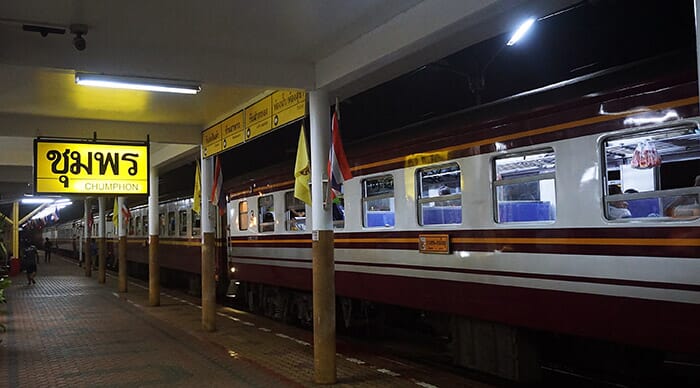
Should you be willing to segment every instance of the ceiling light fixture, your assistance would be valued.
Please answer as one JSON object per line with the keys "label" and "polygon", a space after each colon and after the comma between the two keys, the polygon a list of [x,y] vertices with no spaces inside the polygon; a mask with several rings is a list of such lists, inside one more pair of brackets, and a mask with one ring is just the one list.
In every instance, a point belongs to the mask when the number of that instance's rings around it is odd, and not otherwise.
{"label": "ceiling light fixture", "polygon": [[525,35],[535,22],[535,18],[529,18],[519,26],[519,27],[508,42],[507,41],[507,46],[512,46],[515,44]]}
{"label": "ceiling light fixture", "polygon": [[128,77],[96,74],[76,73],[75,78],[76,84],[80,85],[122,89],[140,90],[149,91],[174,93],[189,94],[196,94],[201,91],[200,85],[194,82],[151,78],[139,77]]}

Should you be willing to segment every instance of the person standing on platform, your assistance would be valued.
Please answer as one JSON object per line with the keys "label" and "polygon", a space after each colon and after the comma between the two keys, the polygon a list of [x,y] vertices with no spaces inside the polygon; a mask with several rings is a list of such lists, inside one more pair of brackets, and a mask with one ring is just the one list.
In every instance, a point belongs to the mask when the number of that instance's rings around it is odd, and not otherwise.
{"label": "person standing on platform", "polygon": [[45,253],[44,260],[45,263],[50,263],[51,257],[51,252],[52,244],[48,237],[46,237],[45,240],[44,245],[44,249]]}
{"label": "person standing on platform", "polygon": [[37,249],[34,245],[30,245],[24,252],[24,266],[26,273],[28,285],[36,284],[35,278],[37,270],[38,258],[38,254]]}

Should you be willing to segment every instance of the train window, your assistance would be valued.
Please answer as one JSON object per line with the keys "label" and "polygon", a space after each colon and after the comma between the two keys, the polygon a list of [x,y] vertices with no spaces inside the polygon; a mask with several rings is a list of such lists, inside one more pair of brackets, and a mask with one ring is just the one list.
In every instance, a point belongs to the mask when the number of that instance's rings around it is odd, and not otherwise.
{"label": "train window", "polygon": [[259,232],[270,232],[274,231],[275,218],[274,217],[274,200],[272,195],[266,195],[258,198],[258,214],[261,219],[259,223]]}
{"label": "train window", "polygon": [[176,225],[176,221],[175,212],[173,211],[169,211],[167,217],[167,221],[168,225],[167,227],[168,232],[168,236],[175,236],[177,230]]}
{"label": "train window", "polygon": [[495,221],[499,223],[548,221],[555,220],[556,201],[555,188],[555,154],[552,148],[524,153],[506,155],[493,159],[493,171],[495,175],[493,184],[494,190],[494,209]]}
{"label": "train window", "polygon": [[394,185],[393,176],[388,175],[379,177],[367,179],[362,182],[363,194],[363,225],[366,227],[393,227],[395,224],[395,214]]}
{"label": "train window", "polygon": [[179,235],[182,236],[187,236],[187,227],[188,223],[187,222],[187,210],[179,210]]}
{"label": "train window", "polygon": [[165,213],[159,213],[159,231],[158,235],[162,236],[166,234],[166,226],[167,226],[166,222],[166,218]]}
{"label": "train window", "polygon": [[200,235],[201,227],[201,215],[194,211],[193,212],[190,208],[190,211],[192,219],[192,236],[198,236]]}
{"label": "train window", "polygon": [[136,235],[141,235],[143,234],[142,223],[142,218],[141,216],[137,216],[133,218],[135,218],[135,221]]}
{"label": "train window", "polygon": [[248,201],[240,201],[238,205],[238,226],[240,231],[248,230],[249,226],[248,205]]}
{"label": "train window", "polygon": [[143,235],[147,236],[150,234],[149,227],[149,218],[147,212],[144,212],[142,216],[143,231]]}
{"label": "train window", "polygon": [[306,212],[305,203],[294,196],[294,191],[289,191],[285,193],[285,204],[286,230],[291,231],[301,231],[306,230]]}
{"label": "train window", "polygon": [[335,196],[332,200],[332,206],[333,228],[344,228],[345,213],[344,198],[344,185],[340,183],[339,187],[339,191],[334,189]]}
{"label": "train window", "polygon": [[697,123],[686,122],[660,128],[658,127],[605,138],[602,143],[605,159],[603,177],[607,178],[604,183],[604,214],[607,219],[641,219],[686,220],[700,217],[700,129]]}
{"label": "train window", "polygon": [[135,221],[133,217],[129,219],[128,224],[128,234],[130,235],[134,235],[135,233]]}
{"label": "train window", "polygon": [[461,174],[458,164],[450,164],[441,166],[419,169],[416,171],[417,176],[418,204],[418,221],[420,225],[458,224],[462,222],[461,191]]}

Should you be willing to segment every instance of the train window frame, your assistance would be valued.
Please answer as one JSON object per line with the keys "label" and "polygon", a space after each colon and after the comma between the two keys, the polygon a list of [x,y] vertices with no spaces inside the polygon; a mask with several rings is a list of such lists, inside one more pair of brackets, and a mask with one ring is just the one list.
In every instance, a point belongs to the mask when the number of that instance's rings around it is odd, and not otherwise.
{"label": "train window frame", "polygon": [[147,208],[145,208],[142,212],[142,218],[143,232],[143,236],[146,237],[150,235],[149,224],[149,218]]}
{"label": "train window frame", "polygon": [[345,229],[345,221],[346,215],[344,193],[344,183],[338,184],[339,189],[335,191],[339,192],[339,195],[336,195],[334,199],[330,201],[330,196],[328,199],[331,203],[332,220],[334,229]]}
{"label": "train window frame", "polygon": [[169,210],[167,213],[167,217],[166,221],[167,223],[166,228],[167,226],[167,236],[176,236],[177,234],[177,224],[176,211],[174,210]]}
{"label": "train window frame", "polygon": [[188,234],[188,209],[184,209],[180,208],[182,209],[178,209],[178,219],[179,223],[178,232],[178,236],[181,236],[186,237]]}
{"label": "train window frame", "polygon": [[285,231],[302,232],[306,230],[306,204],[301,200],[295,197],[294,197],[294,190],[289,190],[284,193],[285,207]]}
{"label": "train window frame", "polygon": [[275,213],[274,208],[274,198],[273,194],[259,196],[257,204],[259,221],[258,224],[258,232],[265,233],[274,232],[276,221]]}
{"label": "train window frame", "polygon": [[[362,199],[363,227],[368,228],[395,228],[395,216],[396,212],[395,201],[394,176],[390,174],[385,174],[364,179],[361,181]],[[375,201],[381,208],[388,199],[388,210],[375,210]],[[370,211],[374,213],[375,217],[371,221],[369,216]],[[389,179],[391,184],[390,190],[386,183]]]}
{"label": "train window frame", "polygon": [[[463,219],[462,214],[462,179],[461,166],[455,162],[420,167],[416,169],[415,173],[416,189],[417,221],[420,226],[430,226],[457,225],[461,224]],[[436,204],[441,202],[447,204],[447,206],[438,206],[442,208],[447,208],[440,211],[432,212],[435,217],[443,220],[440,222],[427,222],[424,210],[428,208],[437,208]],[[449,186],[445,184],[451,182],[442,180],[442,176],[455,175],[455,171],[458,176],[458,184]],[[425,183],[426,179],[432,177],[435,181],[429,185]],[[443,182],[436,188],[425,188],[441,182]],[[458,208],[456,212],[445,212],[453,207]],[[423,175],[424,172],[435,172],[435,174],[427,175]],[[437,190],[436,196],[430,194],[433,189]],[[459,203],[456,205],[452,205],[455,201]],[[455,192],[451,192],[454,188]],[[445,221],[446,217],[449,221]]]}
{"label": "train window frame", "polygon": [[201,234],[201,215],[190,208],[189,210],[188,208],[189,218],[189,222],[191,229],[191,236],[200,236]]}
{"label": "train window frame", "polygon": [[133,217],[135,220],[135,235],[141,235],[143,234],[142,217],[140,216],[137,216]]}
{"label": "train window frame", "polygon": [[238,202],[238,231],[244,231],[248,230],[250,221],[249,214],[249,208],[247,200],[242,200]]}
{"label": "train window frame", "polygon": [[159,225],[158,236],[162,236],[166,235],[167,223],[166,213],[162,212],[159,212],[158,223],[159,221]]}
{"label": "train window frame", "polygon": [[[491,158],[493,221],[498,224],[542,223],[546,224],[556,222],[557,189],[556,178],[556,151],[552,146],[521,151],[504,153]],[[504,177],[498,166],[499,161],[522,158],[522,163],[531,168],[534,163],[534,172],[521,172],[519,177]],[[525,199],[501,199],[500,196],[505,196],[506,187],[528,185],[537,183],[537,198],[533,196]],[[551,180],[549,201],[542,201],[543,182]],[[540,155],[545,166],[538,169],[536,165]],[[505,206],[501,211],[501,205],[510,205],[514,206]],[[551,161],[552,167],[545,165]],[[532,194],[527,192],[519,194]]]}
{"label": "train window frame", "polygon": [[[681,120],[615,132],[599,138],[599,148],[601,157],[602,209],[602,217],[606,222],[615,223],[644,222],[677,222],[697,220],[700,216],[700,187],[697,183],[700,179],[700,175],[678,177],[677,171],[698,171],[697,166],[700,166],[700,124],[695,120]],[[632,166],[636,156],[638,165]]]}

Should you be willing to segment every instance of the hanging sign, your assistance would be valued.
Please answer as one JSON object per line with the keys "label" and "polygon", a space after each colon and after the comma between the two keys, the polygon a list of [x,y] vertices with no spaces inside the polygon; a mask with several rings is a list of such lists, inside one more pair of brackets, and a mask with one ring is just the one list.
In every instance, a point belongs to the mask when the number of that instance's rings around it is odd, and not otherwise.
{"label": "hanging sign", "polygon": [[281,90],[269,95],[222,121],[202,131],[202,143],[204,156],[209,157],[240,145],[257,137],[297,120],[302,119],[306,116],[306,92],[302,90]]}
{"label": "hanging sign", "polygon": [[268,96],[249,107],[245,109],[246,124],[247,126],[245,139],[247,140],[261,135],[271,130],[272,129],[271,120],[272,106],[271,108],[272,101],[272,97]]}
{"label": "hanging sign", "polygon": [[239,145],[243,143],[245,139],[244,116],[244,112],[241,111],[223,121],[221,125],[223,134],[222,151]]}
{"label": "hanging sign", "polygon": [[202,132],[202,138],[203,152],[205,157],[211,156],[222,151],[223,146],[222,141],[221,127],[221,123],[219,123]]}
{"label": "hanging sign", "polygon": [[286,90],[282,91],[278,91],[272,94],[272,127],[275,128],[279,127],[296,120],[304,117],[306,112],[306,95],[305,91],[299,90]]}
{"label": "hanging sign", "polygon": [[34,140],[34,188],[36,194],[65,194],[112,195],[148,194],[149,164],[149,146],[145,144],[132,144],[88,141],[81,142],[61,141],[40,138]]}

